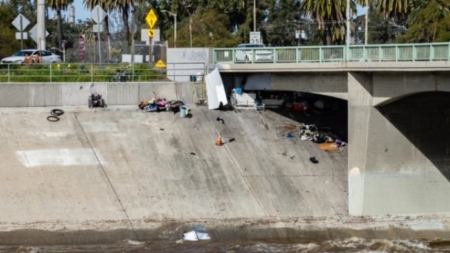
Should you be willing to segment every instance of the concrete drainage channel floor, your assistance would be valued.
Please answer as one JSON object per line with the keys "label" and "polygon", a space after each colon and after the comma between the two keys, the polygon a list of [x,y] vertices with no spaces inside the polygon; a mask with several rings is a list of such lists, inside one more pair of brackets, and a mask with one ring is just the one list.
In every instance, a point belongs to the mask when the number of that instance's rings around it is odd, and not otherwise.
{"label": "concrete drainage channel floor", "polygon": [[[336,238],[354,235],[363,237],[373,235],[375,226],[379,231],[378,237],[407,238],[411,233],[406,217],[348,217],[347,212],[347,151],[324,152],[314,143],[280,135],[278,128],[286,122],[295,122],[279,113],[268,110],[261,112],[246,110],[221,112],[191,105],[192,118],[182,118],[170,112],[144,113],[135,106],[112,106],[106,109],[90,109],[78,107],[67,107],[57,123],[45,120],[52,108],[5,108],[0,110],[1,138],[3,142],[0,148],[0,188],[4,205],[0,216],[0,244],[7,245],[39,244],[108,243],[126,240],[167,240],[175,242],[194,224],[204,224],[213,239],[296,237],[321,238]],[[420,217],[425,227],[434,223],[444,224],[445,216]],[[219,133],[225,138],[235,139],[221,146],[214,145]],[[313,156],[320,161],[315,164],[308,159]],[[434,236],[441,232],[432,230]],[[398,228],[394,233],[391,226]],[[225,122],[217,121],[218,116]]]}

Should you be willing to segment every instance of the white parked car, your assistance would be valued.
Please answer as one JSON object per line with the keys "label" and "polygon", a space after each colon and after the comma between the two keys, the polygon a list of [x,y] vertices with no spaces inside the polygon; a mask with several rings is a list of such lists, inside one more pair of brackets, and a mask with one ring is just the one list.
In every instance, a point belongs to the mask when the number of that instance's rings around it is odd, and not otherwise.
{"label": "white parked car", "polygon": [[24,62],[25,56],[26,55],[28,55],[31,56],[33,60],[38,53],[41,56],[43,63],[57,63],[61,62],[61,59],[59,55],[53,54],[52,52],[45,50],[29,49],[25,49],[20,51],[9,57],[3,58],[0,63],[7,64],[15,64],[15,63],[19,64]]}
{"label": "white parked car", "polygon": [[241,62],[252,61],[253,59],[253,52],[255,55],[254,62],[273,62],[273,51],[269,49],[266,48],[264,44],[241,44],[239,45],[238,46],[239,50],[236,50],[236,62]]}

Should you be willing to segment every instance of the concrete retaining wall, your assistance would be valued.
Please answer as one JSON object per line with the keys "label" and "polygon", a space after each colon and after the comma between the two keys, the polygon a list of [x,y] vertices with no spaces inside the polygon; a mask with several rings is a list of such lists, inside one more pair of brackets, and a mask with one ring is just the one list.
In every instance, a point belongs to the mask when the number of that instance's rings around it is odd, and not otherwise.
{"label": "concrete retaining wall", "polygon": [[35,107],[58,106],[83,106],[87,105],[88,98],[91,92],[96,92],[102,95],[108,105],[133,105],[137,104],[142,100],[150,100],[155,94],[168,100],[182,100],[186,103],[190,103],[194,100],[193,96],[194,90],[193,86],[191,82],[186,82],[182,83],[178,82],[128,82],[124,83],[5,83],[0,85],[0,107]]}

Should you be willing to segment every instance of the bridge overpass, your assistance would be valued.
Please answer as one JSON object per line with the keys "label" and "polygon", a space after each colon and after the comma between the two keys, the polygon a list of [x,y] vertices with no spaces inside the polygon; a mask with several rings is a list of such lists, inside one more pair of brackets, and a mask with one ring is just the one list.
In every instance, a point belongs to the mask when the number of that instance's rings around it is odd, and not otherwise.
{"label": "bridge overpass", "polygon": [[348,155],[349,211],[350,215],[376,215],[399,214],[442,213],[450,212],[450,203],[447,196],[450,191],[450,94],[450,43],[429,44],[375,45],[365,46],[299,47],[265,48],[271,52],[271,59],[262,61],[256,57],[259,49],[252,49],[249,59],[242,60],[236,59],[236,52],[242,49],[214,49],[212,67],[218,69],[226,85],[233,87],[249,87],[253,90],[286,90],[312,93],[334,97],[348,101]]}

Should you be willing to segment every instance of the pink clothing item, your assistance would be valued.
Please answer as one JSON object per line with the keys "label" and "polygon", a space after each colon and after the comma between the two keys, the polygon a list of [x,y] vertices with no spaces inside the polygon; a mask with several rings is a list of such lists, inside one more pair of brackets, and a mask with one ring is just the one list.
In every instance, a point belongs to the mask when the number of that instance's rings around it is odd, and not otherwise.
{"label": "pink clothing item", "polygon": [[167,102],[166,100],[162,100],[158,101],[158,104],[162,106],[164,106],[168,103]]}

